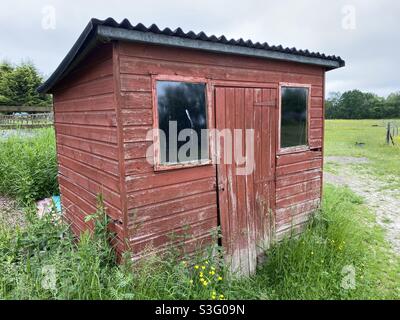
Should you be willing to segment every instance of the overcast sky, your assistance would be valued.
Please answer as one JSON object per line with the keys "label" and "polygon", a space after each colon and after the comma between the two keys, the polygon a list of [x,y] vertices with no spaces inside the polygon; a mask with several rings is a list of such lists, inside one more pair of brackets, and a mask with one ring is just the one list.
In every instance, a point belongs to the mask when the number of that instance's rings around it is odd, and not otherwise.
{"label": "overcast sky", "polygon": [[203,0],[199,1],[157,0],[140,1],[106,0],[65,1],[49,0],[2,0],[0,4],[0,60],[5,59],[15,64],[28,59],[34,62],[41,72],[46,76],[51,74],[71,47],[88,22],[91,17],[102,18],[112,17],[119,21],[126,17],[134,24],[141,22],[147,25],[155,23],[160,27],[181,27],[185,30],[204,31],[208,34],[223,35],[229,37],[240,38],[303,49],[331,54],[340,55],[346,62],[346,68],[327,72],[327,92],[336,91],[343,91],[356,88],[383,95],[400,90],[400,34],[400,1],[392,0],[357,0],[339,1],[301,0],[260,1],[256,0],[234,1]]}

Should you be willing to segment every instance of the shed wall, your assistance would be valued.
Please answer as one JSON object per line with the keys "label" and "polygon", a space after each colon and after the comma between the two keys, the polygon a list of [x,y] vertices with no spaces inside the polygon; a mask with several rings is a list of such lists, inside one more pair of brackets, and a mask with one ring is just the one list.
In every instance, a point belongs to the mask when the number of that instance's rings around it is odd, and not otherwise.
{"label": "shed wall", "polygon": [[175,170],[164,172],[154,172],[153,168],[145,159],[146,151],[152,141],[146,138],[147,131],[152,128],[152,94],[151,79],[152,75],[174,75],[206,78],[212,81],[245,87],[249,83],[253,86],[269,84],[277,88],[280,82],[306,84],[311,84],[310,151],[277,156],[276,161],[276,208],[275,227],[278,239],[291,231],[292,227],[298,229],[306,222],[308,215],[319,205],[321,193],[322,177],[323,103],[324,69],[319,67],[247,57],[241,57],[141,44],[120,43],[118,51],[121,89],[121,100],[127,191],[129,240],[134,252],[138,254],[142,250],[149,246],[162,247],[169,238],[168,233],[182,234],[188,232],[193,234],[193,238],[187,240],[189,252],[200,242],[204,244],[211,242],[210,229],[217,227],[217,196],[214,186],[216,178],[216,166],[208,166]]}
{"label": "shed wall", "polygon": [[113,220],[113,230],[117,235],[115,242],[120,252],[124,249],[123,203],[124,199],[121,195],[120,184],[119,151],[113,68],[113,48],[112,43],[95,48],[90,55],[75,68],[57,87],[54,93],[54,110],[59,171],[59,180],[62,202],[66,219],[70,222],[73,231],[77,234],[89,228],[90,224],[84,222],[84,216],[96,212],[96,199],[98,194],[103,194],[108,213]]}

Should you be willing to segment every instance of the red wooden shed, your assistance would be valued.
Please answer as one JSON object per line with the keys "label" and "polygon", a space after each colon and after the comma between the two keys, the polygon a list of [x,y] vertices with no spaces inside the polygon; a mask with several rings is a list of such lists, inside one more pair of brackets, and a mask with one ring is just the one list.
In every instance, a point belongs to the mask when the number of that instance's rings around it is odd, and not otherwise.
{"label": "red wooden shed", "polygon": [[[183,242],[187,254],[216,240],[212,233],[220,226],[222,234],[222,244],[233,269],[248,274],[255,270],[257,258],[269,244],[291,233],[299,231],[320,203],[322,186],[325,72],[345,65],[340,57],[241,40],[229,40],[224,37],[208,36],[203,33],[184,32],[179,28],[173,31],[168,28],[160,30],[155,24],[148,28],[140,24],[133,26],[126,20],[119,24],[112,19],[103,21],[92,19],[64,60],[38,91],[53,93],[60,188],[64,215],[76,234],[86,229],[84,217],[96,210],[96,195],[102,193],[117,239],[118,252],[130,250],[137,259],[147,252],[163,252],[171,242]],[[231,162],[226,154],[233,154]]]}

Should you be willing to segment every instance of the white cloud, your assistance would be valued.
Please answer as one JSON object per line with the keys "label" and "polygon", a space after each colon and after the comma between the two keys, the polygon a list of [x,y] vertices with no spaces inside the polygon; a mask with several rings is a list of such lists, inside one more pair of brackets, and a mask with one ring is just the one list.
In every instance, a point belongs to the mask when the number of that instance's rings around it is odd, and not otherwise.
{"label": "white cloud", "polygon": [[[117,20],[128,18],[133,23],[141,22],[147,25],[155,23],[162,27],[181,27],[185,30],[204,31],[209,34],[224,35],[231,37],[248,39],[323,52],[329,54],[341,55],[347,63],[345,68],[329,72],[327,76],[327,92],[334,90],[342,91],[357,88],[383,94],[400,89],[398,73],[400,66],[398,55],[400,44],[398,31],[400,27],[400,2],[393,0],[369,1],[363,0],[336,1],[300,0],[263,1],[259,0],[247,1],[229,1],[207,0],[198,1],[154,0],[147,3],[140,1],[106,0],[88,1],[34,0],[29,1],[17,0],[3,0],[0,5],[0,59],[7,59],[16,62],[29,58],[34,61],[43,73],[50,74],[69,50],[91,17],[104,18],[111,16]],[[56,29],[42,30],[42,9],[46,6],[54,6],[56,15]],[[344,5],[351,5],[355,7],[356,30],[347,30],[342,28],[343,10]]]}

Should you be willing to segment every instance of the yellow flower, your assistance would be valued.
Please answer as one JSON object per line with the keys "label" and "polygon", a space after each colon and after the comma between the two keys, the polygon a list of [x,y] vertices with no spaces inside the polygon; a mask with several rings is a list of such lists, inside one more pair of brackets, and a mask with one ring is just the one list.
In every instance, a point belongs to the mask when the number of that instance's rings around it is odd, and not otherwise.
{"label": "yellow flower", "polygon": [[220,275],[218,278],[218,281],[222,281],[223,279]]}
{"label": "yellow flower", "polygon": [[214,300],[216,300],[216,296],[214,295],[212,295],[211,299]]}
{"label": "yellow flower", "polygon": [[194,266],[195,269],[199,269],[199,266],[197,265]]}
{"label": "yellow flower", "polygon": [[315,253],[312,251],[311,254],[312,255]]}
{"label": "yellow flower", "polygon": [[209,262],[210,261],[205,261],[205,265],[206,263],[208,266]]}
{"label": "yellow flower", "polygon": [[204,270],[206,267],[204,266],[200,267]]}
{"label": "yellow flower", "polygon": [[217,294],[215,290],[214,292],[213,290],[212,295],[216,295]]}
{"label": "yellow flower", "polygon": [[207,281],[203,281],[203,285],[206,286],[208,285],[208,282]]}
{"label": "yellow flower", "polygon": [[203,272],[200,272],[199,276],[202,278],[203,276]]}
{"label": "yellow flower", "polygon": [[224,295],[222,293],[219,297],[221,300],[224,299]]}
{"label": "yellow flower", "polygon": [[215,271],[215,267],[211,267],[211,270],[214,271]]}
{"label": "yellow flower", "polygon": [[189,283],[192,284],[193,284],[193,280],[190,280]]}
{"label": "yellow flower", "polygon": [[210,271],[209,273],[210,275],[214,275],[216,273],[214,271]]}

